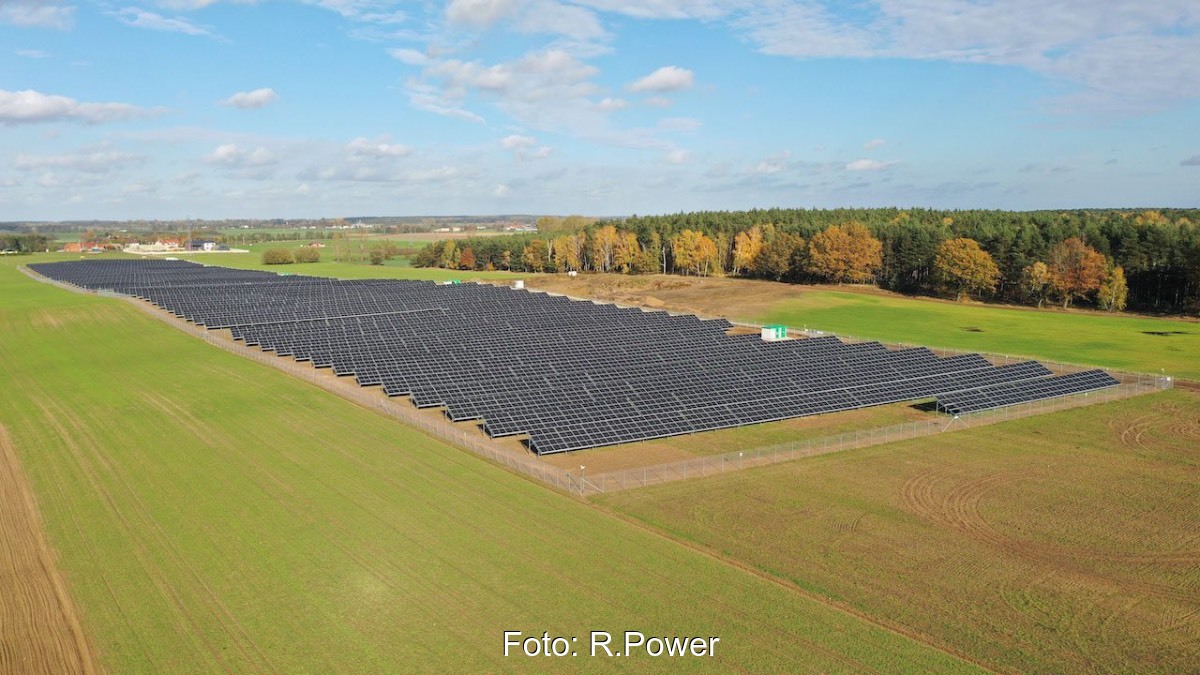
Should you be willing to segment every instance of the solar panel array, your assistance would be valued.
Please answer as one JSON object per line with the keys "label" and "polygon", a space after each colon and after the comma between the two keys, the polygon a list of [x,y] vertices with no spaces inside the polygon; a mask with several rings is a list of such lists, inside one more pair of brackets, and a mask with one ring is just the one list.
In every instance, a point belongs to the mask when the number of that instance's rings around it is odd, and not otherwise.
{"label": "solar panel array", "polygon": [[939,396],[937,402],[938,407],[948,413],[956,415],[1002,407],[1039,400],[1089,392],[1119,385],[1117,380],[1102,370],[1089,370],[1030,382],[1004,383]]}
{"label": "solar panel array", "polygon": [[351,377],[364,386],[381,386],[389,396],[409,396],[417,407],[443,407],[452,421],[480,420],[490,436],[528,435],[531,450],[546,454],[934,397],[945,410],[965,412],[1110,386],[1107,374],[1057,377],[1036,360],[996,366],[976,353],[943,358],[924,348],[889,350],[877,342],[847,343],[830,336],[768,343],[754,335],[727,335],[730,322],[628,308],[487,285],[388,280],[341,280],[204,266],[184,261],[144,260],[101,260],[30,265],[42,275],[89,289],[103,289],[142,298],[182,318],[211,329],[229,329],[236,340]]}

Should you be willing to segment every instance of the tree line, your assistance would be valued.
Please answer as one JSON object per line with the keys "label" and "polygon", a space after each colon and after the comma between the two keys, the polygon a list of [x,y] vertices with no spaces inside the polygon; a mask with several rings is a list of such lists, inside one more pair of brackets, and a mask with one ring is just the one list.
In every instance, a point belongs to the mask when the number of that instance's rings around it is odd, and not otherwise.
{"label": "tree line", "polygon": [[638,274],[730,275],[799,283],[868,283],[899,292],[947,295],[1040,305],[1051,300],[1067,305],[1082,302],[1108,308],[1173,313],[1200,314],[1200,209],[1032,211],[945,211],[926,209],[772,209],[734,212],[700,212],[630,218],[603,222],[580,218],[538,220],[538,233],[434,242],[412,257],[415,265],[467,270],[568,271]]}
{"label": "tree line", "polygon": [[21,253],[30,253],[48,250],[55,247],[54,238],[45,234],[29,233],[0,232],[0,250]]}

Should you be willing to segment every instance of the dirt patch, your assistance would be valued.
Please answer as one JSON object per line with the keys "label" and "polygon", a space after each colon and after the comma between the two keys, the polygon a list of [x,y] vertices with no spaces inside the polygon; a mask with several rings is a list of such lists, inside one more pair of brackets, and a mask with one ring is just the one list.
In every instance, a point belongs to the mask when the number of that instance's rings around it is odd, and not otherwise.
{"label": "dirt patch", "polygon": [[[780,300],[791,298],[804,291],[802,287],[772,282],[740,279],[661,276],[632,276],[591,274],[572,278],[564,275],[535,276],[526,282],[531,289],[619,304],[692,313],[708,317],[725,316],[735,320],[746,319],[764,313]],[[730,315],[731,308],[735,308],[735,315]]]}
{"label": "dirt patch", "polygon": [[4,544],[0,549],[0,627],[0,673],[99,673],[99,659],[91,642],[83,630],[78,612],[67,591],[44,533],[34,495],[20,468],[19,460],[4,428],[0,426],[0,538]]}

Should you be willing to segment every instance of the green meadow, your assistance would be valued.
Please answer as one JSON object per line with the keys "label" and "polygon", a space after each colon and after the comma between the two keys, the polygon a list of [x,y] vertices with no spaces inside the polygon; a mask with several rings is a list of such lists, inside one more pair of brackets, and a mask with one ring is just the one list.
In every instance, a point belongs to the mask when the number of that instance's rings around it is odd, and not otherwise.
{"label": "green meadow", "polygon": [[[72,293],[22,276],[14,267],[35,258],[0,261],[0,417],[29,477],[61,568],[106,667],[113,672],[439,672],[668,670],[790,672],[872,671],[959,672],[974,667],[933,646],[832,606],[817,596],[764,578],[556,492],[261,364],[227,353],[159,322],[123,300]],[[712,658],[586,657],[590,630],[722,638]],[[505,630],[579,637],[578,657],[503,657]]]}
{"label": "green meadow", "polygon": [[1200,380],[1200,322],[1090,312],[1025,309],[908,298],[892,294],[852,292],[806,288],[754,318],[761,323],[780,323],[796,328],[808,327],[857,337],[1002,354],[1033,356],[1070,363],[1091,364],[1155,374],[1162,372],[1186,379]]}

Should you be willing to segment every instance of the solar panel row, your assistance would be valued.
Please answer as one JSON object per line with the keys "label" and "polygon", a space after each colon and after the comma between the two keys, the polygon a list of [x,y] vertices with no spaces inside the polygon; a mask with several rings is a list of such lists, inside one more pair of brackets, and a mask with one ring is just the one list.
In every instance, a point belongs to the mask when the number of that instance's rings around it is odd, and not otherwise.
{"label": "solar panel row", "polygon": [[444,407],[451,421],[482,420],[484,430],[493,437],[527,435],[532,450],[546,454],[932,397],[967,410],[1003,404],[1014,397],[1052,397],[1065,387],[1111,386],[1100,380],[1054,378],[1042,364],[1031,361],[996,367],[978,354],[941,358],[924,348],[890,350],[875,342],[849,343],[830,337],[766,343],[754,335],[727,335],[728,321],[625,308],[485,285],[437,285],[427,282],[380,280],[340,280],[203,266],[183,261],[123,260],[39,264],[32,266],[43,275],[90,289],[105,289],[142,298],[184,319],[213,329],[228,328],[235,339],[354,378],[362,386],[381,386],[389,396],[409,395],[417,407]]}
{"label": "solar panel row", "polygon": [[1001,383],[939,396],[937,402],[939,408],[951,414],[957,415],[1019,404],[1034,401],[1093,391],[1120,385],[1117,380],[1103,370],[1090,370],[1023,383]]}

